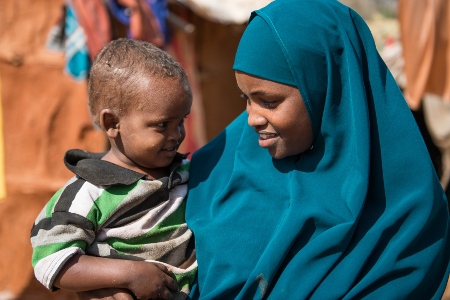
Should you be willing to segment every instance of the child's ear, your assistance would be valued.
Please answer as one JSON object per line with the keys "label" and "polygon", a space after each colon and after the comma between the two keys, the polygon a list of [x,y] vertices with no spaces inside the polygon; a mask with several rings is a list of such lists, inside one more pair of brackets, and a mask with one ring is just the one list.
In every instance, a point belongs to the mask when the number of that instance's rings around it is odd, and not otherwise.
{"label": "child's ear", "polygon": [[117,137],[119,133],[119,117],[113,110],[109,109],[103,109],[100,113],[100,124],[101,128],[105,131],[108,137],[113,139]]}

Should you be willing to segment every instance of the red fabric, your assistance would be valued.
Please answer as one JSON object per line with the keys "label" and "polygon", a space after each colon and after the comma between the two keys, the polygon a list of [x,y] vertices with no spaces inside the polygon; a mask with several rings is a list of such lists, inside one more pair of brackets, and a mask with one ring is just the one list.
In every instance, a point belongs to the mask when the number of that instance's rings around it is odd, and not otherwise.
{"label": "red fabric", "polygon": [[112,38],[110,21],[108,12],[102,0],[71,0],[73,6],[76,12],[78,21],[84,30],[87,38],[87,46],[91,60],[93,60],[103,46],[110,42]]}
{"label": "red fabric", "polygon": [[152,9],[145,0],[117,0],[118,3],[131,9],[132,11],[130,18],[130,26],[129,24],[130,37],[134,39],[146,41],[151,43],[159,47],[163,47],[165,43],[165,39],[157,19]]}
{"label": "red fabric", "polygon": [[188,76],[192,91],[193,97],[193,102],[190,115],[188,117],[185,121],[186,137],[179,150],[182,153],[190,153],[190,156],[206,143],[205,119],[204,115],[202,95],[200,85],[200,79],[198,73],[196,62],[194,36],[186,34],[179,30],[174,30],[172,33],[171,41],[166,50],[170,54],[183,66]]}

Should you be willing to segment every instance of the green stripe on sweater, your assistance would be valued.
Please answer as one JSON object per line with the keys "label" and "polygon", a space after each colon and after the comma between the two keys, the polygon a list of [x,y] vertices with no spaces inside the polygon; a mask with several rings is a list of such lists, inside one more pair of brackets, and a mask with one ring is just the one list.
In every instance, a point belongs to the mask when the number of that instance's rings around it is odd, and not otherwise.
{"label": "green stripe on sweater", "polygon": [[176,170],[177,172],[188,171],[189,171],[190,163],[191,162],[187,162],[187,163],[180,165]]}
{"label": "green stripe on sweater", "polygon": [[38,262],[42,259],[63,249],[65,249],[71,247],[77,247],[85,251],[87,244],[85,241],[70,241],[68,242],[64,242],[45,245],[35,247],[33,251],[32,260],[32,264],[33,268],[35,267]]}
{"label": "green stripe on sweater", "polygon": [[179,288],[179,290],[184,291],[189,293],[189,287],[193,285],[197,271],[197,267],[192,270],[188,272],[180,274],[173,274],[175,278],[173,278],[177,281]]}
{"label": "green stripe on sweater", "polygon": [[46,206],[46,217],[48,218],[52,216],[53,209],[64,189],[64,187],[62,188],[60,188],[52,197],[49,201]]}
{"label": "green stripe on sweater", "polygon": [[107,243],[112,247],[122,254],[138,249],[147,244],[160,242],[162,239],[180,227],[180,225],[185,223],[185,217],[184,215],[185,211],[186,201],[182,201],[184,202],[169,216],[161,222],[157,224],[148,232],[140,236],[133,238],[129,239],[111,238],[105,241]]}
{"label": "green stripe on sweater", "polygon": [[123,201],[131,192],[141,181],[140,180],[130,185],[116,185],[109,188],[103,191],[101,195],[95,200],[93,205],[90,211],[87,215],[86,218],[90,220],[92,223],[97,225],[97,228],[103,224],[117,208]]}

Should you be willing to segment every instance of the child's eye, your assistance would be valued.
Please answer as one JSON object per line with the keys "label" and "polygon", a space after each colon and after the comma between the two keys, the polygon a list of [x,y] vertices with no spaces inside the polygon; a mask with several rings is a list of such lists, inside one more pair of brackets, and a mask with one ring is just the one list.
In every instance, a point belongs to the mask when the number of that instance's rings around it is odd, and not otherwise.
{"label": "child's eye", "polygon": [[168,122],[160,122],[162,123],[158,123],[157,126],[162,128],[166,128],[168,124]]}
{"label": "child's eye", "polygon": [[183,125],[185,121],[185,118],[187,117],[184,118],[180,121],[179,126]]}

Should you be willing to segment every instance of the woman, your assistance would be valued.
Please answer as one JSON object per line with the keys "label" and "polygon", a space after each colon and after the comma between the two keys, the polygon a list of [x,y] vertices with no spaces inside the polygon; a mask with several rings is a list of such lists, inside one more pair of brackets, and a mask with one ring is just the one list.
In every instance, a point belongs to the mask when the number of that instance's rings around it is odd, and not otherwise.
{"label": "woman", "polygon": [[414,120],[397,85],[377,52],[370,32],[364,21],[354,11],[334,0],[278,0],[253,13],[238,47],[234,66],[237,83],[247,104],[247,112],[238,117],[226,130],[194,155],[191,165],[190,190],[185,219],[197,238],[198,282],[192,295],[196,299],[440,299],[445,287],[450,252],[448,234],[449,223],[446,200]]}

